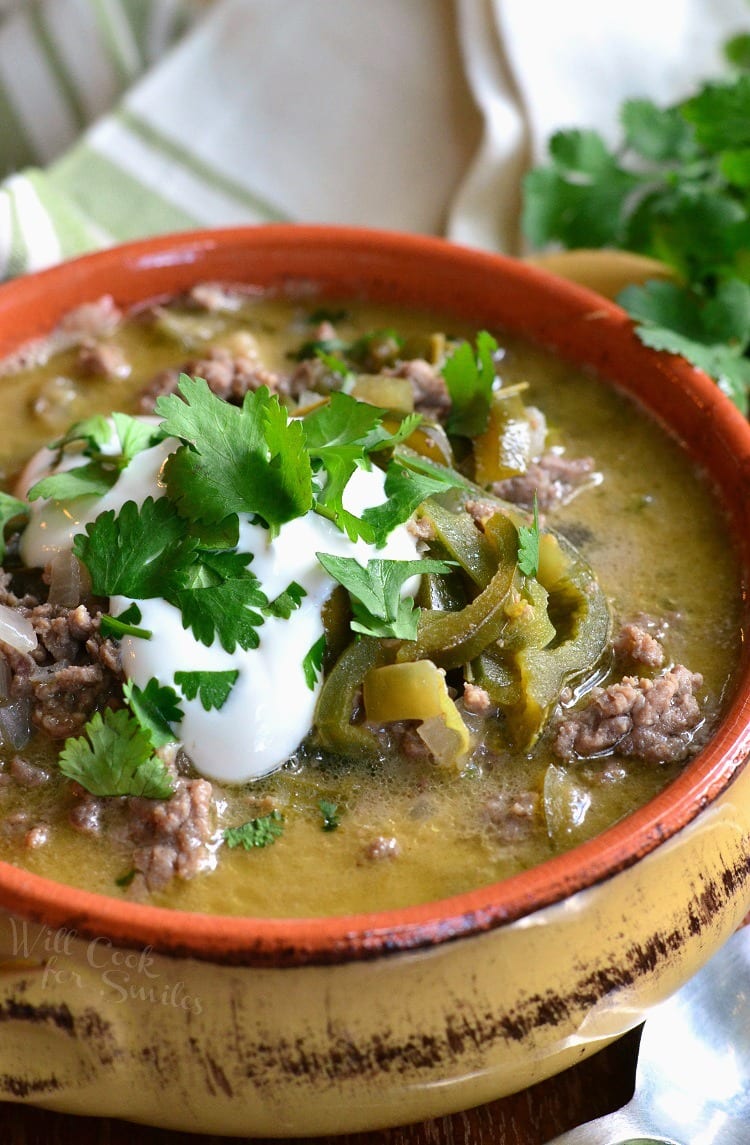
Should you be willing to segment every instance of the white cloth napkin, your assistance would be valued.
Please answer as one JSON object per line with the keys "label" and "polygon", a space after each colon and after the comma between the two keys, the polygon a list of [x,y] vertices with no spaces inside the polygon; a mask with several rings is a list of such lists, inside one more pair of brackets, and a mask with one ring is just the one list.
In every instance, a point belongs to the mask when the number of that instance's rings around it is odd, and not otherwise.
{"label": "white cloth napkin", "polygon": [[617,109],[626,96],[647,96],[664,103],[686,96],[700,80],[723,72],[720,46],[729,35],[750,29],[750,6],[739,0],[403,0],[0,0],[0,203],[0,277],[11,276],[113,241],[195,226],[287,220],[346,223],[445,235],[463,243],[516,253],[523,248],[518,222],[522,171],[542,158],[549,133],[561,126],[596,126],[610,141],[617,137]]}

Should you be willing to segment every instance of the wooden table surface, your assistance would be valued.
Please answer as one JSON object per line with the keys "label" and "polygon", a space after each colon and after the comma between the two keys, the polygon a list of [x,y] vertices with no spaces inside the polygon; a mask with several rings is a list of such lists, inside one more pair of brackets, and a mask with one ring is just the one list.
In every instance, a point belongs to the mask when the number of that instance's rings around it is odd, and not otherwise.
{"label": "wooden table surface", "polygon": [[[632,1096],[639,1030],[635,1030],[613,1045],[555,1077],[521,1093],[466,1112],[399,1129],[327,1139],[310,1139],[312,1145],[417,1145],[542,1145],[560,1132],[620,1107]],[[110,1120],[77,1118],[8,1103],[0,1103],[0,1145],[175,1145],[218,1145],[231,1139],[163,1131]]]}

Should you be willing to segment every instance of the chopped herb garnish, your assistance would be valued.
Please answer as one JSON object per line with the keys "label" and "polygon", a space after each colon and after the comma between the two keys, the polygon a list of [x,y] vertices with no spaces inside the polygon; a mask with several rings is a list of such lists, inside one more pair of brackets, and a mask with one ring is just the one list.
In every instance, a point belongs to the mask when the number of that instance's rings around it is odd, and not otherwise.
{"label": "chopped herb garnish", "polygon": [[312,359],[322,354],[336,354],[348,351],[348,343],[338,338],[330,339],[317,339],[305,341],[297,350],[289,355],[293,360],[300,361]]}
{"label": "chopped herb garnish", "polygon": [[204,710],[221,709],[228,698],[234,685],[239,677],[239,669],[222,671],[177,671],[174,676],[175,682],[181,689],[187,699],[192,700],[199,697]]}
{"label": "chopped herb garnish", "polygon": [[84,728],[84,735],[66,740],[58,761],[61,772],[93,794],[103,796],[131,795],[159,799],[169,798],[173,793],[173,782],[163,762],[154,754],[151,739],[127,709],[105,709],[103,713],[95,712]]}
{"label": "chopped herb garnish", "polygon": [[302,665],[306,682],[309,689],[314,691],[322,669],[326,648],[326,638],[324,633],[310,648],[303,659]]}
{"label": "chopped herb garnish", "polygon": [[468,341],[460,343],[447,359],[441,371],[450,395],[452,406],[447,425],[449,432],[469,437],[482,433],[487,428],[492,394],[496,381],[494,355],[498,348],[496,340],[485,330],[476,335],[476,352]]}
{"label": "chopped herb garnish", "polygon": [[518,565],[521,572],[527,577],[537,577],[539,565],[539,548],[540,534],[538,514],[538,499],[535,491],[533,507],[533,522],[531,526],[519,526],[518,531]]}
{"label": "chopped herb garnish", "polygon": [[28,507],[26,503],[0,490],[0,563],[5,557],[5,530],[12,522],[17,521],[19,525],[29,518]]}
{"label": "chopped herb garnish", "polygon": [[100,630],[101,634],[120,640],[125,636],[130,636],[145,639],[151,639],[153,634],[150,630],[139,627],[142,616],[141,611],[133,601],[125,610],[116,617],[106,614],[102,614],[100,620]]}
{"label": "chopped herb garnish", "polygon": [[337,804],[321,797],[319,801],[318,806],[322,816],[322,826],[324,831],[329,832],[336,830],[340,824],[340,812]]}
{"label": "chopped herb garnish", "polygon": [[182,375],[178,386],[181,397],[173,394],[157,399],[156,410],[164,419],[162,426],[164,432],[185,442],[166,462],[164,473],[169,497],[184,517],[215,524],[234,513],[257,514],[274,534],[282,524],[310,510],[313,497],[312,470],[300,419],[292,419],[265,386],[247,394],[240,409],[214,396],[204,380]]}
{"label": "chopped herb garnish", "polygon": [[[63,437],[53,444],[60,456],[71,446],[82,447],[82,455],[91,459],[82,465],[46,476],[32,486],[28,493],[28,500],[34,500],[41,497],[61,501],[73,500],[83,496],[102,496],[113,486],[123,469],[127,467],[136,455],[163,439],[164,435],[159,427],[147,424],[132,416],[115,412],[112,416],[112,424],[103,415],[97,415],[74,424]],[[120,446],[119,452],[112,450],[114,424],[114,434]]]}
{"label": "chopped herb garnish", "polygon": [[98,461],[92,461],[62,472],[50,474],[34,484],[28,491],[28,500],[32,501],[42,497],[58,501],[68,501],[84,496],[101,497],[113,486],[120,473],[115,466]]}
{"label": "chopped herb garnish", "polygon": [[262,848],[272,845],[283,833],[284,820],[282,814],[275,809],[267,815],[255,818],[237,827],[231,827],[224,830],[223,837],[227,845],[232,849],[240,846],[249,851],[254,848]]}
{"label": "chopped herb garnish", "polygon": [[302,600],[307,594],[305,589],[293,580],[282,593],[269,603],[263,611],[266,616],[272,616],[288,620],[294,610],[299,608]]}
{"label": "chopped herb garnish", "polygon": [[233,653],[237,645],[245,650],[258,647],[259,641],[257,630],[264,620],[261,610],[267,606],[267,600],[255,576],[244,578],[230,579],[208,586],[182,590],[175,593],[173,599],[181,611],[184,626],[191,629],[196,639],[209,647],[217,638],[226,652]]}
{"label": "chopped herb garnish", "polygon": [[185,536],[185,523],[168,500],[147,498],[139,508],[132,500],[125,503],[117,516],[111,509],[102,514],[74,539],[74,552],[91,574],[93,591],[99,595],[110,596],[120,594],[136,599],[163,598],[180,609],[184,627],[190,628],[199,641],[210,646],[217,637],[226,651],[233,652],[237,644],[246,649],[258,646],[259,638],[256,630],[264,621],[260,611],[269,604],[255,575],[246,568],[251,554],[201,551],[196,537]]}
{"label": "chopped herb garnish", "polygon": [[122,888],[126,888],[131,885],[138,872],[135,868],[132,868],[122,875],[118,876],[114,881],[116,886]]}
{"label": "chopped herb garnish", "polygon": [[383,426],[382,418],[387,412],[341,393],[334,393],[326,404],[319,407],[303,419],[306,447],[315,466],[325,469],[325,481],[314,506],[318,513],[332,520],[353,540],[360,538],[370,542],[374,539],[372,528],[365,519],[354,516],[343,507],[343,496],[346,485],[358,466],[370,468],[370,453],[392,448],[411,434],[421,419],[419,415],[408,415],[393,434]]}
{"label": "chopped herb garnish", "polygon": [[310,312],[305,320],[311,325],[316,325],[325,322],[329,322],[332,324],[347,320],[349,316],[349,312],[344,309],[333,309],[325,307],[320,307]]}
{"label": "chopped herb garnish", "polygon": [[406,580],[424,573],[447,573],[451,567],[447,562],[427,559],[406,561],[373,559],[364,568],[353,558],[317,553],[318,560],[330,575],[347,589],[352,600],[353,619],[351,623],[352,630],[358,633],[381,638],[416,639],[420,609],[416,606],[412,597],[402,597],[401,590]]}
{"label": "chopped herb garnish", "polygon": [[407,520],[428,497],[465,484],[465,480],[448,468],[435,465],[427,471],[426,467],[414,468],[411,463],[405,464],[402,458],[394,458],[389,465],[384,488],[387,499],[383,504],[365,510],[362,515],[362,522],[371,529],[372,538],[378,547],[382,547],[393,529]]}
{"label": "chopped herb garnish", "polygon": [[131,680],[126,680],[123,686],[124,697],[138,723],[148,736],[154,748],[158,748],[174,742],[179,738],[174,732],[172,725],[182,721],[184,714],[179,705],[179,698],[172,687],[160,684],[156,678],[151,678],[143,690]]}

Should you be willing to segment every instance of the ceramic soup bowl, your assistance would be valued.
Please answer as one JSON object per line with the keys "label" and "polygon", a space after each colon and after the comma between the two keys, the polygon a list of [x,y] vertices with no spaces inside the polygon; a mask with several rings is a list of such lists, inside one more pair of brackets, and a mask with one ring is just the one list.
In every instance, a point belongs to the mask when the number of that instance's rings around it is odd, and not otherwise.
{"label": "ceramic soup bowl", "polygon": [[[174,911],[74,889],[0,862],[0,1098],[81,1114],[122,1117],[175,1130],[241,1135],[315,1135],[394,1126],[486,1102],[546,1078],[615,1039],[698,969],[738,925],[750,906],[749,667],[745,656],[733,695],[712,741],[659,796],[594,839],[526,872],[455,897],[379,913],[304,919],[210,916]],[[644,349],[624,312],[599,296],[520,262],[424,238],[327,227],[270,226],[160,237],[97,253],[0,288],[0,357],[50,330],[70,308],[110,293],[121,307],[183,290],[200,281],[241,282],[276,288],[308,281],[330,298],[356,297],[427,310],[525,337],[633,395],[678,438],[709,475],[724,506],[746,584],[750,570],[750,428],[712,382],[681,360]]]}

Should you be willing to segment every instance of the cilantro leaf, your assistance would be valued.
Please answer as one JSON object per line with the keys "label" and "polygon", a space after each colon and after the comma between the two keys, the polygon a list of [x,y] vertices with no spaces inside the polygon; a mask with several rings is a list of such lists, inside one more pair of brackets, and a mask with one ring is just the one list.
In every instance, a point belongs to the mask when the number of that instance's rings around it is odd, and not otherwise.
{"label": "cilantro leaf", "polygon": [[105,447],[110,445],[112,438],[112,427],[107,417],[101,414],[96,414],[88,418],[79,421],[70,426],[64,436],[51,444],[51,448],[63,452],[69,444],[84,443],[84,452],[88,455],[99,455]]}
{"label": "cilantro leaf", "polygon": [[384,489],[387,499],[383,504],[366,509],[362,515],[362,522],[371,529],[372,538],[378,547],[382,547],[393,529],[407,520],[419,506],[430,496],[464,484],[465,480],[452,470],[439,466],[413,466],[411,462],[405,465],[404,458],[392,459],[387,471]]}
{"label": "cilantro leaf", "polygon": [[190,628],[198,641],[210,647],[216,637],[225,651],[232,653],[238,644],[244,650],[258,647],[260,640],[256,629],[265,622],[261,610],[267,607],[268,601],[256,577],[250,575],[203,587],[182,589],[170,594],[170,599],[180,609],[184,628]]}
{"label": "cilantro leaf", "polygon": [[151,739],[127,709],[105,709],[104,713],[96,712],[84,727],[84,736],[67,739],[58,760],[60,769],[65,776],[76,781],[92,794],[104,796],[132,795],[158,799],[167,799],[174,793],[172,780],[163,762],[153,754]]}
{"label": "cilantro leaf", "polygon": [[746,33],[738,33],[727,41],[724,45],[724,53],[728,61],[736,67],[745,71],[750,70],[750,34]]}
{"label": "cilantro leaf", "polygon": [[619,244],[623,226],[621,216],[630,197],[642,178],[624,169],[599,135],[594,131],[574,129],[555,133],[549,143],[551,165],[535,168],[524,176],[522,223],[524,232],[532,243],[538,246],[556,240],[572,247],[594,247]]}
{"label": "cilantro leaf", "polygon": [[275,809],[267,815],[260,817],[254,818],[239,826],[225,829],[223,833],[223,837],[228,847],[233,848],[240,846],[248,851],[254,848],[263,848],[273,844],[283,833],[284,820],[282,814]]}
{"label": "cilantro leaf", "polygon": [[306,589],[293,580],[283,592],[270,602],[263,611],[266,616],[272,616],[284,619],[289,619],[291,613],[300,607],[302,599],[307,595]]}
{"label": "cilantro leaf", "polygon": [[100,631],[103,635],[119,639],[126,635],[144,639],[151,639],[153,634],[150,630],[138,626],[142,618],[141,612],[137,605],[133,602],[121,613],[116,617],[106,614],[102,614],[100,620]]}
{"label": "cilantro leaf", "polygon": [[411,597],[403,598],[401,592],[403,584],[413,576],[425,573],[444,573],[449,571],[450,565],[443,561],[424,559],[404,561],[372,559],[364,569],[354,558],[337,556],[318,552],[317,558],[328,574],[345,587],[351,596],[354,618],[351,623],[352,629],[358,633],[384,638],[390,637],[407,640],[415,640],[420,611]]}
{"label": "cilantro leaf", "polygon": [[96,459],[68,470],[50,474],[36,482],[29,490],[27,495],[29,502],[41,498],[47,498],[57,501],[73,500],[84,496],[101,497],[114,485],[118,476],[117,468]]}
{"label": "cilantro leaf", "polygon": [[693,125],[697,142],[709,152],[718,152],[750,145],[750,75],[741,74],[732,82],[717,81],[706,83],[700,91],[681,105],[681,112],[687,122]]}
{"label": "cilantro leaf", "polygon": [[173,731],[172,724],[181,722],[185,713],[180,709],[177,693],[171,687],[159,684],[158,680],[152,677],[143,690],[131,680],[126,680],[123,685],[123,695],[139,725],[148,736],[154,748],[158,748],[174,742],[179,738]]}
{"label": "cilantro leaf", "polygon": [[73,552],[89,570],[94,594],[105,596],[121,595],[136,599],[161,597],[170,583],[182,584],[185,568],[189,565],[196,548],[195,538],[185,537],[184,523],[171,504],[164,498],[154,499],[149,496],[139,508],[133,501],[126,502],[117,515],[112,509],[100,514],[95,521],[87,525],[85,534],[76,535],[73,542]]}
{"label": "cilantro leaf", "polygon": [[314,691],[316,685],[323,667],[323,662],[326,650],[326,638],[324,633],[311,647],[305,655],[302,664],[304,674],[307,685],[310,690]]}
{"label": "cilantro leaf", "polygon": [[496,378],[493,356],[497,349],[497,342],[487,331],[480,331],[476,338],[476,353],[468,342],[462,342],[447,359],[441,371],[451,399],[452,407],[447,426],[449,432],[471,437],[483,432],[487,428],[492,393]]}
{"label": "cilantro leaf", "polygon": [[646,159],[659,162],[676,161],[694,156],[696,149],[694,132],[677,108],[661,108],[648,99],[629,99],[622,105],[621,120],[624,129],[626,147]]}
{"label": "cilantro leaf", "polygon": [[322,797],[318,802],[318,806],[322,816],[322,826],[324,831],[329,832],[336,830],[340,824],[340,814],[337,804]]}
{"label": "cilantro leaf", "polygon": [[518,531],[518,567],[523,574],[528,577],[536,577],[539,569],[539,550],[540,534],[538,512],[538,499],[535,491],[533,506],[533,522],[531,526],[519,526]]}
{"label": "cilantro leaf", "polygon": [[140,453],[161,441],[165,436],[161,429],[130,415],[119,412],[113,412],[111,416],[117,433],[120,445],[120,455],[118,462],[121,468],[125,467]]}
{"label": "cilantro leaf", "polygon": [[304,432],[298,419],[289,419],[286,411],[265,386],[246,394],[242,408],[230,405],[213,394],[204,380],[181,375],[179,386],[182,399],[173,394],[157,399],[156,410],[163,417],[162,432],[187,442],[167,459],[164,471],[168,494],[184,517],[216,524],[233,513],[257,514],[274,533],[285,522],[304,514],[312,506],[312,472],[309,456],[304,447]]}
{"label": "cilantro leaf", "polygon": [[194,700],[198,695],[204,710],[221,709],[228,698],[234,685],[239,677],[239,671],[235,669],[223,671],[179,671],[175,673],[174,679],[188,700]]}
{"label": "cilantro leaf", "polygon": [[750,391],[750,361],[738,348],[722,344],[709,345],[695,341],[664,327],[642,325],[635,328],[639,337],[644,344],[654,349],[666,351],[680,355],[715,379],[722,390],[746,416],[750,413],[748,398]]}
{"label": "cilantro leaf", "polygon": [[371,528],[363,519],[348,512],[343,505],[343,497],[346,486],[357,466],[370,467],[369,453],[393,447],[410,435],[421,419],[420,415],[410,415],[404,418],[396,432],[391,432],[382,424],[386,411],[341,393],[333,393],[329,402],[315,409],[302,420],[306,447],[312,459],[323,466],[326,473],[326,482],[316,499],[315,508],[317,512],[331,520],[348,535],[351,541],[361,538],[369,542],[373,540]]}
{"label": "cilantro leaf", "polygon": [[0,563],[5,557],[5,528],[16,520],[20,523],[28,518],[29,511],[26,503],[0,490]]}

